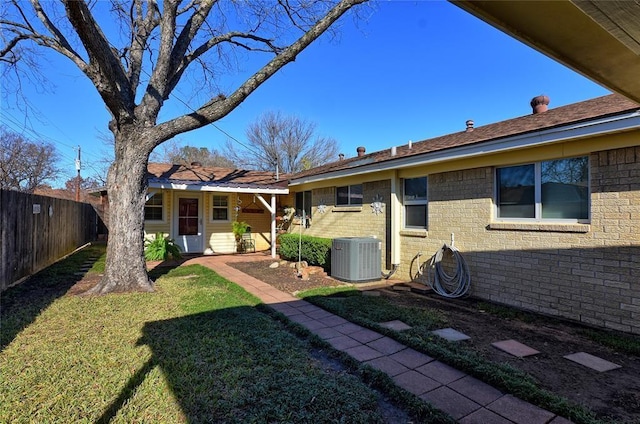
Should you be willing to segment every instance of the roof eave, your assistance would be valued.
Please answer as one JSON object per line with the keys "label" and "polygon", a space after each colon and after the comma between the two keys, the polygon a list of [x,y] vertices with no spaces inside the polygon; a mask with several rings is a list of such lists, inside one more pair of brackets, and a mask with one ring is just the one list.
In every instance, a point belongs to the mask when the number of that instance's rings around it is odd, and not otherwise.
{"label": "roof eave", "polygon": [[289,194],[289,188],[273,187],[244,187],[228,185],[210,185],[199,183],[181,183],[169,181],[155,181],[149,180],[149,188],[164,189],[169,189],[187,191],[212,192],[235,193],[260,194],[278,194],[285,195]]}
{"label": "roof eave", "polygon": [[489,141],[481,142],[468,145],[387,160],[355,168],[349,168],[331,172],[303,177],[289,181],[289,187],[293,186],[345,177],[432,164],[517,150],[538,146],[564,142],[570,140],[616,133],[640,128],[640,110],[635,110],[630,112],[577,123],[568,124],[539,131],[525,133]]}

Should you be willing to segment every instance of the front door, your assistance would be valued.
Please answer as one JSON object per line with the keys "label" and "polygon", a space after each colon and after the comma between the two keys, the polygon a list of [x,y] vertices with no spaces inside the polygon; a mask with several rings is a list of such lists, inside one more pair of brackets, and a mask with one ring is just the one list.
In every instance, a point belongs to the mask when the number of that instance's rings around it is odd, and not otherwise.
{"label": "front door", "polygon": [[175,241],[183,253],[203,252],[203,246],[201,202],[200,196],[196,195],[189,196],[183,195],[178,195],[176,206],[176,219],[174,222],[174,234],[176,234]]}

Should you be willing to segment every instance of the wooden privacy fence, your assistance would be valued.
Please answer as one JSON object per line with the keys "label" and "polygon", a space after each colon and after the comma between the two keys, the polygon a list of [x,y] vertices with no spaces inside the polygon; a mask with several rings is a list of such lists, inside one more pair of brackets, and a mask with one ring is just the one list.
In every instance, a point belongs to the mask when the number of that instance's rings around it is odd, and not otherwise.
{"label": "wooden privacy fence", "polygon": [[95,239],[98,220],[96,212],[90,204],[8,190],[0,190],[0,292],[13,283],[42,269],[79,247]]}

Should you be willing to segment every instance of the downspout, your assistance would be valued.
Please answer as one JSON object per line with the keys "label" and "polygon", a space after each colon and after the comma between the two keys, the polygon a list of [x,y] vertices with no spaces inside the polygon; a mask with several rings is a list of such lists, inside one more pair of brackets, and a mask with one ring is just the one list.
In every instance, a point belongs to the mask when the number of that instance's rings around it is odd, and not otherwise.
{"label": "downspout", "polygon": [[391,211],[391,262],[394,270],[401,264],[401,252],[400,235],[402,211],[401,198],[402,195],[401,190],[401,185],[398,176],[397,170],[395,170],[391,179],[390,207]]}

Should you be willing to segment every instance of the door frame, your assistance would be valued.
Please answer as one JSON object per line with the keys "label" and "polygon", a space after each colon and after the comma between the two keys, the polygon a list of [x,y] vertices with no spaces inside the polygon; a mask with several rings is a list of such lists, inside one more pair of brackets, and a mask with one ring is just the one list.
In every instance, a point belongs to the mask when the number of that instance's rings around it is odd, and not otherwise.
{"label": "door frame", "polygon": [[179,202],[181,198],[198,199],[198,236],[185,236],[188,237],[200,237],[200,241],[199,245],[195,247],[199,250],[191,252],[182,251],[185,253],[195,253],[193,252],[201,253],[204,251],[205,239],[205,224],[203,214],[204,204],[203,206],[204,199],[201,192],[176,191],[174,195],[174,201],[172,227],[173,239],[182,249],[183,245],[182,240],[180,240],[179,231]]}

